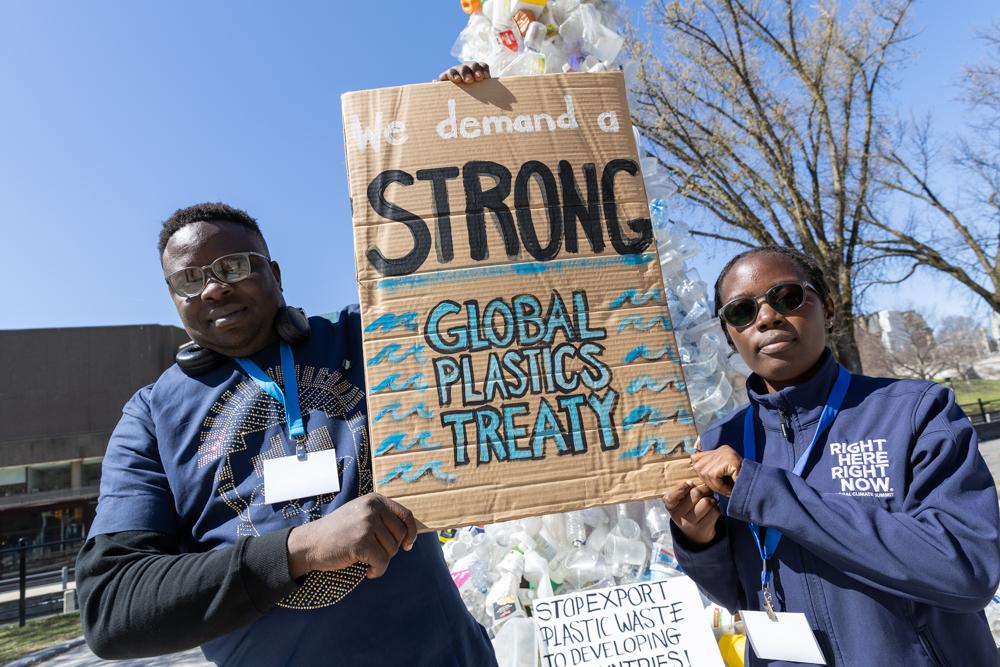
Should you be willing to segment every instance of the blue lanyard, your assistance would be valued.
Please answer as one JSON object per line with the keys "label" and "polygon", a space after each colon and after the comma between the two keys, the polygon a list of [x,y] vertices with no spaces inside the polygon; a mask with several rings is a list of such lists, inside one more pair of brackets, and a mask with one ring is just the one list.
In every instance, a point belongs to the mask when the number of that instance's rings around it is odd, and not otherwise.
{"label": "blue lanyard", "polygon": [[[818,441],[836,418],[849,387],[851,376],[844,368],[840,366],[837,378],[825,405],[811,442],[797,461],[792,471],[796,475],[801,476]],[[782,537],[781,532],[775,528],[766,528],[763,544],[760,535],[761,529],[757,524],[750,522],[751,533],[763,560],[761,579],[762,587],[766,590],[770,581],[771,573],[767,566],[768,561],[772,558]],[[747,460],[756,461],[756,450],[755,423],[756,414],[753,404],[746,411],[744,421],[744,456]]]}
{"label": "blue lanyard", "polygon": [[293,353],[290,346],[283,340],[280,344],[281,365],[283,378],[287,393],[273,380],[253,361],[247,357],[235,357],[234,359],[253,381],[284,408],[288,425],[290,438],[296,442],[296,454],[301,460],[306,457],[304,438],[306,434],[300,409]]}

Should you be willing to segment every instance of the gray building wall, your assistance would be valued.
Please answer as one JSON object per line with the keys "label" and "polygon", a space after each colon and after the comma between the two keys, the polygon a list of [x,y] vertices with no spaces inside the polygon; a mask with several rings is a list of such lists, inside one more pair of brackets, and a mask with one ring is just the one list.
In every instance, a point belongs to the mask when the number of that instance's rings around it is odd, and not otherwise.
{"label": "gray building wall", "polygon": [[0,384],[0,467],[102,456],[111,432],[120,417],[122,406],[138,388],[152,382],[171,364],[177,347],[189,339],[181,328],[163,325],[11,330],[0,331],[0,372],[4,381]]}

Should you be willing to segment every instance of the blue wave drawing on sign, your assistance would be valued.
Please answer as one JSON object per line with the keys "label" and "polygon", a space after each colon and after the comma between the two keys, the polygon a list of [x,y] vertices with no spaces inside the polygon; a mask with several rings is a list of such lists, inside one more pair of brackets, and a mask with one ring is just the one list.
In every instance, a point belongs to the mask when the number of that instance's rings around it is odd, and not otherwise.
{"label": "blue wave drawing on sign", "polygon": [[433,418],[434,413],[426,407],[423,401],[415,405],[404,409],[401,402],[395,401],[382,408],[372,419],[373,423],[379,421],[384,417],[389,416],[395,421],[400,421],[414,414],[422,418],[427,419]]}
{"label": "blue wave drawing on sign", "polygon": [[609,308],[613,310],[620,308],[627,303],[638,306],[642,305],[650,301],[656,304],[665,304],[666,300],[661,289],[655,288],[648,290],[644,294],[639,294],[637,289],[626,289],[621,293],[609,304]]}
{"label": "blue wave drawing on sign", "polygon": [[683,407],[677,409],[671,414],[665,414],[658,409],[654,407],[646,405],[639,405],[630,411],[622,421],[622,430],[627,431],[634,427],[642,424],[653,425],[658,425],[669,421],[673,421],[683,423],[687,423],[691,421],[691,416],[688,410]]}
{"label": "blue wave drawing on sign", "polygon": [[645,319],[640,315],[632,315],[622,319],[619,323],[618,329],[618,333],[620,333],[630,326],[642,332],[647,332],[659,325],[665,331],[671,331],[671,322],[668,316],[662,315],[655,315]]}
{"label": "blue wave drawing on sign", "polygon": [[639,405],[630,411],[622,421],[623,430],[627,431],[633,427],[642,423],[655,424],[661,423],[665,421],[665,417],[661,411],[654,407],[646,405]]}
{"label": "blue wave drawing on sign", "polygon": [[416,312],[411,311],[396,315],[391,313],[387,313],[382,315],[368,325],[365,329],[365,333],[372,333],[380,328],[387,333],[398,327],[402,327],[410,331],[416,331],[418,327]]}
{"label": "blue wave drawing on sign", "polygon": [[672,362],[679,362],[679,356],[671,345],[665,344],[659,349],[652,351],[644,344],[640,344],[627,352],[624,358],[624,363],[628,364],[640,359],[652,361],[663,359],[665,357]]}
{"label": "blue wave drawing on sign", "polygon": [[396,432],[389,435],[380,443],[374,454],[376,457],[384,454],[392,450],[400,452],[407,451],[417,446],[423,449],[430,450],[440,449],[443,445],[439,443],[427,442],[431,436],[431,432],[427,431],[423,431],[415,437],[408,440],[406,438],[406,433],[400,432]]}
{"label": "blue wave drawing on sign", "polygon": [[444,462],[439,460],[434,460],[418,466],[413,463],[402,463],[388,471],[386,475],[377,483],[377,486],[383,486],[398,479],[408,482],[414,482],[426,475],[430,474],[434,478],[445,483],[452,482],[457,479],[457,475],[443,472],[441,468]]}
{"label": "blue wave drawing on sign", "polygon": [[648,264],[656,261],[656,253],[643,253],[618,256],[590,257],[552,260],[544,262],[524,262],[515,264],[483,267],[475,267],[381,279],[376,282],[377,289],[390,291],[400,289],[410,289],[420,286],[496,278],[513,275],[537,274],[585,268],[593,269],[625,265],[637,265]]}
{"label": "blue wave drawing on sign", "polygon": [[370,367],[378,365],[383,361],[387,361],[391,364],[398,364],[412,356],[418,363],[422,364],[426,361],[421,352],[426,347],[422,344],[414,344],[404,349],[404,345],[397,343],[389,343],[382,348],[376,355],[369,360],[367,365]]}
{"label": "blue wave drawing on sign", "polygon": [[695,450],[689,437],[671,445],[667,440],[660,436],[654,436],[645,440],[639,445],[631,449],[623,451],[620,455],[619,459],[637,459],[645,456],[651,452],[661,455],[670,456],[680,451],[689,454],[693,454]]}
{"label": "blue wave drawing on sign", "polygon": [[685,382],[672,378],[665,378],[658,380],[652,376],[648,375],[642,375],[632,380],[626,387],[626,393],[633,394],[643,390],[649,390],[655,392],[660,392],[668,387],[672,387],[682,391],[686,388]]}
{"label": "blue wave drawing on sign", "polygon": [[679,408],[674,414],[671,418],[676,422],[681,423],[690,423],[694,420],[691,414],[686,408]]}
{"label": "blue wave drawing on sign", "polygon": [[409,377],[402,381],[400,381],[401,374],[395,373],[388,376],[372,388],[372,392],[389,391],[400,391],[410,389],[421,391],[425,391],[429,386],[427,383],[422,381],[422,373],[417,373]]}

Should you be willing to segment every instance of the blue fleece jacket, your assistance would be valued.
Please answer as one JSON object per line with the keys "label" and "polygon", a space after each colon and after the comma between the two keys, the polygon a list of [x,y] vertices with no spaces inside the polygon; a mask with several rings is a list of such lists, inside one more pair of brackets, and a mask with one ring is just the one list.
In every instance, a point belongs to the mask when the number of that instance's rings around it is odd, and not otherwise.
{"label": "blue fleece jacket", "polygon": [[[680,564],[710,598],[728,609],[762,610],[760,586],[761,559],[747,522],[779,529],[784,535],[771,562],[776,610],[805,613],[829,665],[924,665],[977,666],[1000,665],[1000,659],[982,611],[1000,581],[1000,519],[994,481],[978,450],[977,436],[948,389],[929,382],[853,376],[840,413],[827,433],[820,438],[801,478],[790,471],[810,442],[839,368],[827,349],[817,371],[807,382],[767,394],[756,375],[748,379],[749,398],[757,407],[757,463],[745,459],[729,500],[720,498],[723,515],[715,541],[705,546],[692,545],[674,528],[675,547]],[[744,409],[711,426],[701,437],[704,450],[727,444],[742,453]],[[786,665],[755,658],[748,643],[747,665]]]}

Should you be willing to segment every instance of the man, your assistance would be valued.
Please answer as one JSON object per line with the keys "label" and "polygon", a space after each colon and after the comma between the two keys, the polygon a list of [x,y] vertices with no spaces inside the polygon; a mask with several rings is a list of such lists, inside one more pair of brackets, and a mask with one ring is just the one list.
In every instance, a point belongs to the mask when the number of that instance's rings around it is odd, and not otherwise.
{"label": "man", "polygon": [[[101,657],[121,658],[174,652],[200,645],[209,660],[230,665],[492,665],[496,662],[486,633],[465,610],[433,534],[418,535],[412,514],[401,505],[372,492],[359,315],[355,306],[344,309],[334,323],[318,317],[306,320],[284,306],[279,265],[273,261],[255,219],[225,204],[201,204],[177,211],[163,224],[159,246],[164,275],[185,330],[201,349],[167,370],[154,384],[140,389],[126,405],[105,456],[97,516],[76,564],[82,623],[89,645]],[[326,485],[300,498],[295,491],[310,482]],[[273,466],[283,462],[291,474]]]}

